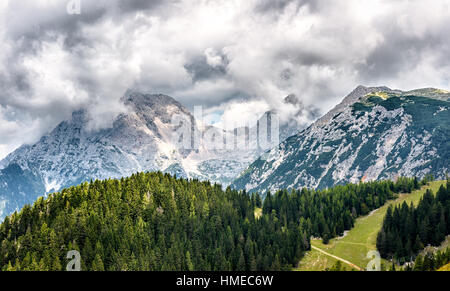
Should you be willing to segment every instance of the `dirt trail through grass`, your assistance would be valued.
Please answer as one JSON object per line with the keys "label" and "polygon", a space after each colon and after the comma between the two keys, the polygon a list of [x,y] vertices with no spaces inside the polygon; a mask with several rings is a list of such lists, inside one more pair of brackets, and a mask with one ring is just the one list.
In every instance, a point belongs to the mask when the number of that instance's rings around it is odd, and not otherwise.
{"label": "dirt trail through grass", "polygon": [[[354,228],[347,232],[344,237],[337,238],[330,240],[329,244],[324,245],[320,239],[315,239],[311,240],[311,245],[312,249],[310,255],[306,255],[299,263],[297,270],[323,270],[326,268],[331,268],[336,262],[337,258],[342,261],[346,261],[356,266],[360,269],[367,265],[370,260],[366,257],[368,252],[376,249],[376,237],[381,228],[384,217],[390,205],[398,205],[405,202],[409,205],[412,201],[416,205],[427,189],[431,189],[435,193],[445,181],[435,181],[409,194],[400,194],[397,199],[388,202],[380,208],[372,212],[368,216],[361,217],[356,220]],[[331,255],[333,259],[326,258],[325,255]],[[381,260],[386,266],[388,262]],[[319,260],[320,264],[317,263]]]}
{"label": "dirt trail through grass", "polygon": [[341,261],[345,263],[358,270],[362,271],[364,269],[362,269],[358,266],[342,258],[335,256],[324,251],[314,246],[311,246],[311,248],[316,250],[324,254],[333,258]]}

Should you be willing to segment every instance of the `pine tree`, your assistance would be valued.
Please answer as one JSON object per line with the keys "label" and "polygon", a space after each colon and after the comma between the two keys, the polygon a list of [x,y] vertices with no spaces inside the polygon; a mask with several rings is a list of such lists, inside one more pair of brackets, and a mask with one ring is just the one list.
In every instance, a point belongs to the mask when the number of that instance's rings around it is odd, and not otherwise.
{"label": "pine tree", "polygon": [[238,262],[237,267],[237,271],[245,271],[246,269],[246,265],[244,255],[242,251],[241,249]]}
{"label": "pine tree", "polygon": [[103,262],[99,254],[96,254],[94,260],[93,259],[91,270],[94,271],[105,271]]}
{"label": "pine tree", "polygon": [[56,257],[52,265],[52,266],[51,270],[54,271],[61,271],[63,270],[59,257]]}
{"label": "pine tree", "polygon": [[194,271],[194,266],[191,260],[190,252],[188,250],[186,253],[186,260],[187,270],[190,271]]}
{"label": "pine tree", "polygon": [[12,261],[9,261],[7,266],[6,271],[15,271],[16,269],[12,267],[11,262]]}
{"label": "pine tree", "polygon": [[276,255],[271,268],[272,271],[280,271],[281,269],[281,265],[280,260],[278,254]]}

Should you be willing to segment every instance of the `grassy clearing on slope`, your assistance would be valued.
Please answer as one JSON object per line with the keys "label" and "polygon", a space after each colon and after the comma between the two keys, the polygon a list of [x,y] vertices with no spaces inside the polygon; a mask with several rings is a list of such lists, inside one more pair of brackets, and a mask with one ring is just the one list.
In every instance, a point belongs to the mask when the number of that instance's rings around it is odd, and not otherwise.
{"label": "grassy clearing on slope", "polygon": [[382,98],[384,100],[388,99],[389,97],[387,93],[383,92],[375,92],[371,94],[374,96],[376,96]]}
{"label": "grassy clearing on slope", "polygon": [[438,94],[449,94],[450,92],[446,90],[438,89],[437,88],[434,92]]}
{"label": "grassy clearing on slope", "polygon": [[450,263],[440,268],[438,271],[450,271]]}
{"label": "grassy clearing on slope", "polygon": [[[316,250],[312,249],[312,250],[306,253],[304,257],[300,262],[298,266],[294,271],[321,271],[327,269],[325,268],[330,268],[336,264],[338,260],[331,257],[325,255]],[[348,265],[343,262],[343,267],[347,270],[356,270]]]}
{"label": "grassy clearing on slope", "polygon": [[[365,269],[371,259],[366,258],[367,253],[372,250],[376,250],[376,237],[381,228],[384,217],[389,206],[403,203],[405,200],[408,205],[412,202],[416,205],[427,189],[431,189],[435,193],[445,181],[435,181],[424,187],[409,194],[400,194],[397,199],[388,202],[382,207],[372,212],[368,215],[357,219],[354,228],[346,233],[344,237],[332,239],[328,245],[324,245],[321,240],[311,240],[312,245],[340,258],[347,260],[360,267]],[[335,262],[330,258],[317,258],[320,256],[327,256],[319,252],[312,250],[317,254],[311,255],[306,254],[299,264],[298,270],[318,270],[316,261],[326,262],[320,266],[322,271],[326,268],[331,268]],[[385,266],[388,263],[384,262]]]}

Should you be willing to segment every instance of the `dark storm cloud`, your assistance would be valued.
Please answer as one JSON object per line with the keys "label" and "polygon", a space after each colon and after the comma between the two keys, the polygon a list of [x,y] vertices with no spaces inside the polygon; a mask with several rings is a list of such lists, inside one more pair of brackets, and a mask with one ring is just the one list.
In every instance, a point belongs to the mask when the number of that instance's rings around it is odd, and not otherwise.
{"label": "dark storm cloud", "polygon": [[412,59],[420,57],[421,48],[427,44],[421,42],[420,40],[407,38],[398,38],[394,39],[391,39],[378,46],[367,58],[365,63],[358,66],[358,69],[362,78],[366,80],[376,80],[382,77],[385,78],[388,76],[395,76],[410,69],[410,67],[415,65],[415,62],[411,62]]}
{"label": "dark storm cloud", "polygon": [[171,1],[161,0],[120,0],[118,6],[125,12],[130,12],[141,11],[150,10],[158,7],[161,5],[166,4]]}
{"label": "dark storm cloud", "polygon": [[325,65],[332,65],[336,64],[339,60],[335,56],[326,54],[320,51],[314,51],[313,49],[300,47],[293,50],[286,49],[286,50],[280,52],[277,56],[280,60],[288,60],[292,64],[297,66],[302,65],[300,66]]}
{"label": "dark storm cloud", "polygon": [[288,5],[293,4],[295,5],[297,9],[299,8],[308,5],[311,10],[315,10],[317,7],[317,5],[320,0],[261,0],[256,3],[255,7],[255,11],[259,13],[278,13],[283,11]]}
{"label": "dark storm cloud", "polygon": [[224,63],[220,65],[214,67],[208,64],[207,60],[205,56],[196,56],[186,64],[185,67],[189,74],[191,75],[193,82],[201,81],[211,79],[215,79],[225,77],[227,73],[226,69],[227,61],[225,56],[223,56],[224,60]]}
{"label": "dark storm cloud", "polygon": [[119,23],[128,15],[139,12],[147,13],[154,10],[156,12],[164,4],[167,8],[178,0],[99,0],[90,2],[81,0],[82,14],[68,15],[66,9],[67,1],[62,1],[50,8],[44,7],[33,7],[29,9],[24,9],[24,5],[15,1],[10,5],[10,9],[18,13],[10,13],[11,18],[7,20],[11,27],[8,31],[9,36],[13,39],[21,41],[23,49],[34,49],[33,42],[47,40],[61,35],[65,36],[65,44],[69,49],[80,44],[89,45],[90,41],[83,35],[81,31],[84,26],[94,25],[100,21],[107,17]]}
{"label": "dark storm cloud", "polygon": [[82,25],[92,25],[101,19],[108,12],[108,6],[94,5],[90,5],[83,6],[83,13],[76,15],[68,15],[66,8],[67,3],[63,1],[50,7],[46,7],[30,4],[30,6],[25,6],[17,1],[15,1],[8,6],[11,12],[6,20],[9,25],[8,34],[12,39],[17,40],[33,41],[48,38],[50,34],[63,34],[69,36],[76,33]]}
{"label": "dark storm cloud", "polygon": [[[53,42],[62,36],[64,47],[67,51],[80,58],[80,62],[72,64],[76,66],[83,67],[82,61],[84,49],[89,47],[93,48],[98,39],[84,35],[83,28],[93,26],[107,18],[112,19],[120,24],[121,18],[133,13],[150,11],[155,10],[163,4],[170,5],[173,1],[152,0],[148,1],[138,0],[126,0],[109,1],[104,0],[88,2],[81,0],[82,14],[69,15],[66,10],[68,1],[62,1],[50,7],[39,5],[30,1],[29,5],[15,1],[10,2],[8,6],[10,12],[6,21],[8,28],[6,32],[14,48],[6,62],[5,66],[9,68],[8,76],[3,75],[0,81],[0,88],[9,87],[1,92],[0,104],[13,101],[17,107],[19,102],[14,102],[15,96],[10,94],[5,97],[5,92],[20,92],[32,94],[28,72],[20,65],[26,56],[38,55],[41,50],[43,42]],[[99,85],[87,75],[77,76],[80,86],[95,94]]]}
{"label": "dark storm cloud", "polygon": [[400,27],[393,19],[389,19],[379,24],[380,31],[383,31],[383,41],[372,51],[367,55],[363,63],[356,66],[358,72],[361,79],[367,82],[376,82],[382,80],[400,78],[404,74],[413,70],[425,59],[429,57],[433,58],[437,62],[433,65],[444,67],[450,65],[449,50],[449,40],[447,32],[450,31],[450,21],[448,20],[436,29],[430,29],[421,34],[414,34],[414,30],[406,31]]}
{"label": "dark storm cloud", "polygon": [[[17,70],[13,72],[15,73],[10,75],[2,74],[0,72],[0,86],[1,92],[6,92],[7,89],[18,90],[16,91],[23,92],[28,92],[30,89],[30,83],[29,85],[27,74],[22,70],[17,69]],[[0,98],[0,105],[5,102],[6,97],[2,98]],[[0,96],[2,96],[2,93],[0,93]],[[9,67],[12,68],[12,66]]]}
{"label": "dark storm cloud", "polygon": [[[7,5],[10,12],[5,20],[8,25],[6,32],[14,47],[10,57],[6,59],[6,65],[9,69],[8,76],[3,76],[0,86],[9,86],[10,92],[14,88],[18,91],[22,92],[31,90],[28,72],[20,65],[24,57],[38,55],[42,49],[42,42],[53,42],[62,37],[64,48],[75,57],[79,58],[79,62],[71,63],[76,67],[83,68],[83,59],[86,48],[95,48],[99,38],[86,35],[83,29],[90,26],[94,26],[106,19],[110,19],[120,25],[124,19],[135,13],[161,12],[159,8],[164,4],[166,8],[178,0],[109,0],[87,1],[81,0],[81,14],[69,15],[66,10],[68,1],[61,1],[51,6],[40,5],[30,0],[28,4],[17,1],[12,1]],[[95,81],[91,80],[89,75],[77,76],[79,80],[79,85],[95,95],[99,85]],[[11,96],[1,98],[0,102],[15,98]],[[103,32],[106,36],[108,31]]]}

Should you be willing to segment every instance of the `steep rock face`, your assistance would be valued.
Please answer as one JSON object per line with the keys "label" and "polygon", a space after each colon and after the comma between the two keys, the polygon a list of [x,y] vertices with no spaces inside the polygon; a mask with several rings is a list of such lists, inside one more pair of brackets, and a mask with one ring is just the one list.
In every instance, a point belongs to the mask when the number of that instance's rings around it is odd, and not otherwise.
{"label": "steep rock face", "polygon": [[181,113],[189,118],[190,114],[183,106],[170,97],[162,95],[147,95],[129,92],[123,99],[128,109],[128,113],[119,115],[115,120],[111,128],[93,131],[88,128],[89,116],[84,110],[74,112],[71,119],[60,124],[51,132],[34,145],[25,145],[12,153],[1,162],[0,179],[0,217],[22,207],[26,203],[32,202],[39,196],[92,179],[116,178],[129,175],[138,171],[150,171],[163,170],[181,157],[171,143],[169,134],[172,130],[171,119],[172,114]]}
{"label": "steep rock face", "polygon": [[[51,132],[34,145],[24,145],[0,162],[0,218],[17,210],[27,203],[31,203],[40,196],[93,179],[118,178],[128,176],[139,171],[161,171],[185,178],[195,178],[219,183],[226,186],[267,148],[261,148],[256,144],[257,136],[256,130],[247,129],[247,139],[235,138],[234,132],[229,132],[209,126],[198,124],[190,112],[182,105],[171,97],[159,94],[155,95],[128,91],[122,99],[128,111],[117,116],[110,128],[99,130],[91,130],[89,124],[89,114],[83,110],[74,112],[71,119],[60,124]],[[191,131],[186,134],[188,139],[197,138],[196,146],[187,146],[178,140],[176,134],[184,124]],[[194,145],[193,140],[189,140],[188,145]]]}
{"label": "steep rock face", "polygon": [[344,101],[308,128],[296,135],[289,138],[277,147],[267,152],[252,164],[231,185],[236,188],[262,192],[284,188],[298,188],[302,187],[325,188],[337,184],[391,178],[401,175],[422,177],[429,173],[442,179],[448,171],[450,162],[450,116],[449,109],[450,93],[442,90],[434,89],[423,89],[405,92],[384,87],[376,87],[368,88],[360,86],[344,99]]}

